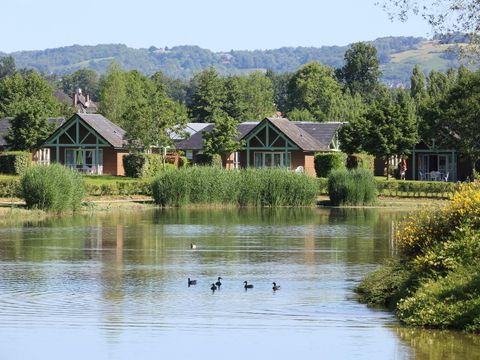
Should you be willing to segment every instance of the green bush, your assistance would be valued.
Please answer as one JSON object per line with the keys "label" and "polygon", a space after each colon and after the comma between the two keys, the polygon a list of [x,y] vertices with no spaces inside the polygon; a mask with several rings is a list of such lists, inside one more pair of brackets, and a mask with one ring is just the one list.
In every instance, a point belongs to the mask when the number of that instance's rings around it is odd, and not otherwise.
{"label": "green bush", "polygon": [[75,171],[58,164],[51,165],[39,165],[29,168],[21,178],[21,195],[29,208],[34,208],[49,211],[60,212],[78,209],[85,194],[85,187],[83,179],[79,173]]}
{"label": "green bush", "polygon": [[330,198],[331,204],[335,206],[342,205],[366,205],[374,203],[377,197],[377,192],[375,180],[371,172],[364,169],[356,169],[352,170],[335,170],[331,172],[328,178],[328,193]]}
{"label": "green bush", "polygon": [[353,154],[348,156],[346,161],[346,165],[347,169],[353,169],[360,168],[368,170],[372,172],[373,174],[374,168],[374,156],[364,153],[356,153],[358,154]]}
{"label": "green bush", "polygon": [[178,166],[179,168],[186,167],[189,165],[189,162],[187,157],[185,156],[180,156],[179,158],[179,162]]}
{"label": "green bush", "polygon": [[328,179],[326,178],[317,178],[318,188],[318,194],[321,195],[328,195]]}
{"label": "green bush", "polygon": [[179,206],[189,204],[233,204],[241,206],[304,206],[313,204],[318,192],[318,184],[315,179],[307,175],[290,172],[280,169],[247,169],[238,171],[226,170],[213,166],[209,167],[201,166],[162,173],[153,181],[152,192],[156,203],[162,206]]}
{"label": "green bush", "polygon": [[11,151],[11,152],[0,153],[0,173],[14,175],[21,175],[31,166],[32,162],[32,157],[31,153],[27,152],[17,151]]}
{"label": "green bush", "polygon": [[390,180],[380,179],[382,180],[377,180],[377,185],[378,193],[385,196],[418,197],[448,198],[458,189],[458,185],[456,183],[446,182],[416,181],[403,180],[399,181],[394,179]]}
{"label": "green bush", "polygon": [[396,236],[399,252],[398,256],[381,268],[367,276],[356,290],[360,296],[360,300],[373,305],[388,305],[396,309],[397,316],[404,323],[410,325],[480,332],[480,184],[462,184],[449,202],[442,207],[425,209],[413,214],[399,224]]}
{"label": "green bush", "polygon": [[319,153],[315,154],[314,163],[316,173],[317,177],[328,177],[331,171],[341,169],[345,169],[345,165],[347,157],[345,153],[339,152],[327,152],[323,153]]}
{"label": "green bush", "polygon": [[163,163],[162,156],[158,154],[145,154],[128,154],[123,158],[123,162],[126,176],[134,178],[146,178],[153,177],[163,170]]}
{"label": "green bush", "polygon": [[20,180],[18,177],[14,176],[1,176],[0,179],[0,197],[17,197],[19,193]]}

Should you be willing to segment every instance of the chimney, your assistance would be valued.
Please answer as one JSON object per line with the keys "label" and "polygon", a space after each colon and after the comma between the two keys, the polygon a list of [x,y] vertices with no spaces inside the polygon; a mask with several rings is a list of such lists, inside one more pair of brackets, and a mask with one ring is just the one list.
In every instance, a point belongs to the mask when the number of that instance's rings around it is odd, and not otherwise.
{"label": "chimney", "polygon": [[85,105],[87,105],[88,106],[90,101],[89,94],[86,94],[85,96],[86,98]]}
{"label": "chimney", "polygon": [[77,107],[78,102],[78,98],[77,93],[74,94],[73,105],[75,107]]}

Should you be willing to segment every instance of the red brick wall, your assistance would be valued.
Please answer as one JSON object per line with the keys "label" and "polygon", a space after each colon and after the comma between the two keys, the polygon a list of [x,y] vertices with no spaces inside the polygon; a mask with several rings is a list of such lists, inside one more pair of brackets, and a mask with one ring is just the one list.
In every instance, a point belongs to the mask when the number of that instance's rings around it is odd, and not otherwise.
{"label": "red brick wall", "polygon": [[103,174],[107,174],[121,176],[125,175],[123,164],[123,157],[129,153],[121,150],[117,150],[112,148],[103,148]]}

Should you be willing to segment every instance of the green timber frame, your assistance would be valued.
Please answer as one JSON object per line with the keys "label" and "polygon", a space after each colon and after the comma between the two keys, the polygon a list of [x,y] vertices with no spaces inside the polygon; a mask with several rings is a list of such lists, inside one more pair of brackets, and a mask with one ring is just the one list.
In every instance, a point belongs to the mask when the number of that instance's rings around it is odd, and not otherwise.
{"label": "green timber frame", "polygon": [[247,167],[250,167],[250,152],[255,150],[259,151],[284,152],[286,159],[289,151],[296,150],[302,150],[294,143],[281,131],[267,119],[265,119],[256,126],[243,140],[245,141],[245,147],[247,158]]}
{"label": "green timber frame", "polygon": [[42,146],[42,148],[56,148],[55,161],[60,164],[60,149],[70,148],[75,149],[85,149],[87,148],[95,150],[95,166],[101,165],[99,163],[99,150],[102,148],[112,147],[112,145],[103,138],[99,134],[77,115],[75,115],[55,131],[46,141]]}
{"label": "green timber frame", "polygon": [[457,181],[457,152],[454,150],[432,149],[412,149],[412,179],[417,181],[417,172],[416,165],[417,155],[421,155],[444,156],[449,156],[449,160],[448,168],[451,172],[448,181],[455,182]]}

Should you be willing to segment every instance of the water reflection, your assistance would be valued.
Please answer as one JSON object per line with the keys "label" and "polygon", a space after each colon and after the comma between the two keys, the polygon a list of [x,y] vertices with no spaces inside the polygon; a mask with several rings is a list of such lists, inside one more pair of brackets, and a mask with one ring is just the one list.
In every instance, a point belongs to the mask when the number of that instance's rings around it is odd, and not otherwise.
{"label": "water reflection", "polygon": [[394,327],[392,330],[396,333],[398,337],[414,350],[415,360],[442,360],[446,359],[453,360],[480,359],[480,336],[473,334],[468,334],[452,331],[442,331],[416,328]]}
{"label": "water reflection", "polygon": [[[393,253],[394,248],[391,242],[392,224],[405,214],[385,209],[224,209],[220,210],[186,209],[155,210],[132,213],[113,213],[50,219],[40,222],[28,222],[19,227],[0,227],[0,358],[33,358],[53,347],[68,358],[157,358],[159,354],[176,358],[202,358],[210,355],[212,347],[230,351],[228,358],[287,356],[368,359],[409,358],[416,347],[400,334],[395,334],[386,327],[396,323],[391,313],[366,308],[356,302],[352,289],[364,275]],[[68,350],[80,339],[90,345],[73,354]],[[221,275],[222,289],[212,294],[210,286]],[[282,284],[282,290],[276,293],[272,291],[272,280]],[[243,286],[245,279],[256,286],[245,293]],[[189,277],[197,279],[197,286],[188,287],[185,281]],[[196,347],[194,351],[184,346],[186,341]],[[25,339],[29,339],[31,347],[23,347]],[[191,242],[197,244],[197,250],[190,249]]]}

